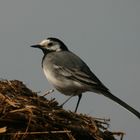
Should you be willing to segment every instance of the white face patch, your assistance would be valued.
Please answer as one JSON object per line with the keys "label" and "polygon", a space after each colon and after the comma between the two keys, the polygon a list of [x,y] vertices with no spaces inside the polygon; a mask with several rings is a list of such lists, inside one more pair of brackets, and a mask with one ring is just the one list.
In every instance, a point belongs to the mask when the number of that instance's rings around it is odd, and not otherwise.
{"label": "white face patch", "polygon": [[[55,52],[61,51],[61,49],[59,43],[50,41],[49,39],[46,39],[42,41],[38,44],[40,45],[47,49],[51,51],[52,50],[53,51],[57,51]],[[49,43],[53,43],[53,45],[52,46],[48,46]]]}
{"label": "white face patch", "polygon": [[47,46],[50,42],[50,40],[45,39],[38,44],[42,46]]}
{"label": "white face patch", "polygon": [[62,50],[61,49],[59,45],[60,44],[55,44],[57,45],[53,45],[53,46],[47,49],[52,50],[57,52]]}

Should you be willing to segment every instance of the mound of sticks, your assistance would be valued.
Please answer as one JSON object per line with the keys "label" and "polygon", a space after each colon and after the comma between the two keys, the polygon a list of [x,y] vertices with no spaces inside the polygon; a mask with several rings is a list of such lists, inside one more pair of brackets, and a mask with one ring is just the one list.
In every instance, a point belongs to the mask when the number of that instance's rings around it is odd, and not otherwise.
{"label": "mound of sticks", "polygon": [[29,89],[21,82],[17,80],[7,81],[9,80],[1,80],[0,83],[0,140],[116,140],[116,138],[123,139],[123,133],[119,132],[110,132],[108,129],[108,121],[110,120],[96,118],[81,114],[77,114],[70,111],[66,111],[58,106],[58,102],[54,99],[48,100],[46,95],[45,97],[37,95],[37,93]]}

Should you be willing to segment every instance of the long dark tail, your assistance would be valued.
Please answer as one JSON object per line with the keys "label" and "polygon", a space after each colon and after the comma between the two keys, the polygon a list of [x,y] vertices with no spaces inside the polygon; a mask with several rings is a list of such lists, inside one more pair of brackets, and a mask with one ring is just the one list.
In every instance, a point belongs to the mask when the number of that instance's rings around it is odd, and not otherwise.
{"label": "long dark tail", "polygon": [[140,112],[139,112],[133,108],[123,101],[109,92],[109,91],[105,92],[104,91],[103,95],[118,103],[119,104],[132,113],[140,119]]}

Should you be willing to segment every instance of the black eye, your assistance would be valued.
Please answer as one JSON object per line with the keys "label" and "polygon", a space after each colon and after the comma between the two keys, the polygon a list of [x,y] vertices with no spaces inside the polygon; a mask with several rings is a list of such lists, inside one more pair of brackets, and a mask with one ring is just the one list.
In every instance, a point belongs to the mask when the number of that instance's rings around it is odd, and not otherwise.
{"label": "black eye", "polygon": [[49,43],[48,44],[49,47],[53,46],[53,43],[51,42]]}

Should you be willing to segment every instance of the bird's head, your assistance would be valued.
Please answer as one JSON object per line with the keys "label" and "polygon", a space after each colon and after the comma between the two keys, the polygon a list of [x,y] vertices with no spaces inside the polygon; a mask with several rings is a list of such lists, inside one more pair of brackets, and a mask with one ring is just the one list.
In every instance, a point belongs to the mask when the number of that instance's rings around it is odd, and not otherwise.
{"label": "bird's head", "polygon": [[68,51],[68,49],[64,43],[60,40],[59,39],[50,37],[50,38],[45,39],[38,44],[30,46],[34,48],[38,48],[42,50],[45,54],[51,52],[67,51]]}

